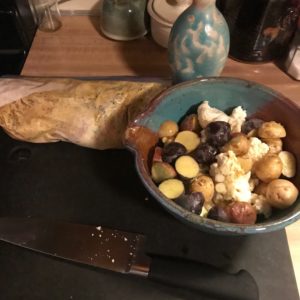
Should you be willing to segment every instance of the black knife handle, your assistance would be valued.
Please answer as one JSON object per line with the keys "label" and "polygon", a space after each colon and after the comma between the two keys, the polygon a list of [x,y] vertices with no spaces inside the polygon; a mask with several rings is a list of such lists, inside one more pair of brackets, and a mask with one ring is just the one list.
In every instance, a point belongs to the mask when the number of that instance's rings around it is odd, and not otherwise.
{"label": "black knife handle", "polygon": [[148,276],[149,279],[162,283],[199,292],[199,297],[201,294],[212,297],[212,299],[245,300],[255,300],[259,299],[258,288],[256,283],[252,276],[247,271],[242,270],[235,274],[230,274],[212,266],[188,260],[173,258],[158,256],[153,256],[152,259]]}

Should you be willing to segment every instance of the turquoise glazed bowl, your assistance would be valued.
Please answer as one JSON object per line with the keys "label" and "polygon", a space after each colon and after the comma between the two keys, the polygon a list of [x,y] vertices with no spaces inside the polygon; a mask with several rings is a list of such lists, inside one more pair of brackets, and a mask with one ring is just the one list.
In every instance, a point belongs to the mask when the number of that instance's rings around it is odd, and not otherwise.
{"label": "turquoise glazed bowl", "polygon": [[[297,161],[297,169],[300,169],[300,108],[291,101],[273,90],[256,83],[232,78],[219,78],[204,78],[182,83],[169,88],[152,101],[149,107],[132,122],[127,129],[125,137],[125,144],[135,155],[136,168],[141,179],[146,188],[151,194],[167,211],[180,220],[203,231],[225,235],[244,235],[275,231],[283,228],[300,218],[300,198],[288,209],[273,212],[271,218],[255,225],[244,225],[221,222],[201,217],[182,208],[173,201],[165,198],[152,180],[150,174],[150,164],[154,147],[158,141],[157,132],[161,123],[166,120],[173,120],[177,122],[183,118],[187,113],[196,112],[197,105],[204,100],[208,100],[211,106],[227,111],[240,105],[247,110],[248,117],[256,117],[268,121],[274,120],[284,125],[288,134],[284,141],[284,148],[295,154]],[[292,182],[300,189],[300,170]]]}

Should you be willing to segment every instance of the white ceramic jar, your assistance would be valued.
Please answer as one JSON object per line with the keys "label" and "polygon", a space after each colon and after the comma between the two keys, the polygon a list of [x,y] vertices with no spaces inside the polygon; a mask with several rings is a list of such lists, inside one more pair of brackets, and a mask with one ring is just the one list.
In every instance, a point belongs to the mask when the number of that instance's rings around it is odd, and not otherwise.
{"label": "white ceramic jar", "polygon": [[162,46],[162,47],[167,48],[168,44],[168,41],[171,29],[174,23],[180,14],[190,6],[193,0],[149,0],[147,8],[149,14],[151,18],[151,33],[153,38],[155,42]]}

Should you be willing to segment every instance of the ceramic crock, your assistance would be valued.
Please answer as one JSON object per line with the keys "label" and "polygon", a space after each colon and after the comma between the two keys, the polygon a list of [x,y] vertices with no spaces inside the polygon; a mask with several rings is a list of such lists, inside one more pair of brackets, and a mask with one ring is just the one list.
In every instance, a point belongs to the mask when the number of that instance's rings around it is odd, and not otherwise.
{"label": "ceramic crock", "polygon": [[193,0],[149,0],[147,7],[148,12],[151,18],[151,33],[152,37],[156,43],[165,48],[169,47],[168,46],[168,42],[171,29],[174,23],[180,14],[190,6]]}

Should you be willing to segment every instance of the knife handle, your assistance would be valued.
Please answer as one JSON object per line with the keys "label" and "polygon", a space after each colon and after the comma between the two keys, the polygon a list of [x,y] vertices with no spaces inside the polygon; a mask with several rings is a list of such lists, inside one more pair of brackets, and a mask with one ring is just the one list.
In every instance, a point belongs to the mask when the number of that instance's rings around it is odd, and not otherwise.
{"label": "knife handle", "polygon": [[212,266],[188,260],[158,256],[153,256],[151,262],[148,278],[154,281],[174,286],[199,292],[200,295],[206,295],[215,299],[246,300],[255,300],[259,299],[258,292],[258,288],[256,283],[252,276],[247,271],[242,270],[235,274],[231,274]]}

